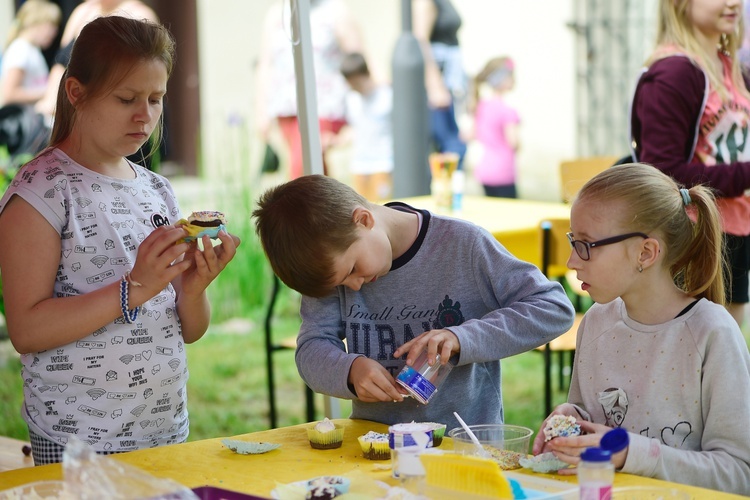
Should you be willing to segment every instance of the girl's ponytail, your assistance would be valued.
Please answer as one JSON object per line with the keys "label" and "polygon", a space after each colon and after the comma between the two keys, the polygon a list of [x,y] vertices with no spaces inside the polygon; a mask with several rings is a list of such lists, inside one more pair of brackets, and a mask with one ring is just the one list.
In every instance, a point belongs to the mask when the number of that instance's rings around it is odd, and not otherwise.
{"label": "girl's ponytail", "polygon": [[673,269],[679,272],[684,289],[689,295],[697,297],[704,297],[716,303],[725,305],[726,301],[724,282],[725,270],[725,261],[723,253],[723,235],[720,221],[720,217],[713,193],[708,187],[700,185],[687,189],[679,189],[687,208],[696,217],[692,229],[692,241],[687,250],[674,265]]}

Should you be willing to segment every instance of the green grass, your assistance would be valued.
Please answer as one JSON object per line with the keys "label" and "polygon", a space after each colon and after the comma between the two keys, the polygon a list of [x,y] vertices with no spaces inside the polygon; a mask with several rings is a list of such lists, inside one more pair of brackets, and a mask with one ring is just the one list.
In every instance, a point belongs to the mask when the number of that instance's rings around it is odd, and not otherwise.
{"label": "green grass", "polygon": [[[229,230],[241,238],[242,244],[237,256],[208,289],[213,309],[211,328],[204,338],[186,347],[190,371],[188,386],[188,402],[191,429],[190,440],[236,435],[269,428],[269,415],[264,338],[264,315],[271,284],[271,273],[254,231],[251,215],[259,181],[256,168],[248,164],[249,152],[246,145],[246,130],[240,128],[227,131],[223,136],[225,155],[216,159],[218,167],[212,175],[218,195],[209,208],[224,211],[229,217]],[[502,361],[505,422],[525,426],[537,431],[543,419],[543,358],[540,352],[528,352]],[[0,340],[0,435],[28,440],[28,431],[20,415],[22,388],[20,359],[7,340]],[[296,369],[293,352],[289,350],[274,353],[278,425],[284,426],[305,422],[304,387]],[[299,295],[282,286],[276,308],[273,330],[276,342],[295,334],[299,326]],[[323,395],[316,395],[316,420],[323,418]],[[566,398],[566,391],[555,390],[553,404],[563,403]],[[350,402],[343,402],[341,414],[346,418],[350,410]]]}
{"label": "green grass", "polygon": [[[188,390],[191,429],[190,440],[236,435],[269,428],[269,412],[266,377],[263,323],[263,309],[256,309],[250,316],[246,329],[227,334],[230,325],[215,324],[202,340],[187,346],[190,374]],[[530,427],[536,434],[543,418],[543,358],[540,352],[529,352],[502,360],[503,394],[506,423]],[[0,435],[9,436],[24,440],[28,438],[27,429],[20,416],[22,397],[19,357],[7,341],[0,341]],[[278,419],[278,425],[286,426],[305,422],[304,387],[297,373],[292,350],[278,352],[274,355]],[[300,323],[296,313],[297,297],[287,289],[283,289],[280,300],[279,314],[273,323],[275,341],[294,334]],[[316,398],[316,419],[323,419],[323,396],[318,394]],[[553,404],[565,402],[566,391],[559,391],[555,384]],[[350,402],[342,404],[342,417],[349,415]]]}
{"label": "green grass", "polygon": [[[262,311],[255,311],[258,317],[245,332],[223,333],[213,329],[199,342],[187,346],[190,374],[188,389],[191,432],[190,440],[236,435],[269,428],[269,411],[266,379]],[[540,353],[530,352],[503,361],[503,385],[506,422],[529,427],[537,431],[542,419],[542,357]],[[19,359],[6,340],[0,343],[2,354],[0,364],[0,434],[21,439],[28,439],[27,427],[20,417],[22,397]],[[304,387],[297,373],[292,351],[281,351],[274,354],[278,419],[278,425],[286,426],[305,422]],[[275,336],[279,339],[294,333],[299,323],[298,317],[290,311],[293,297],[285,301],[290,305],[274,322]],[[318,394],[316,398],[316,419],[323,419],[323,396]],[[342,402],[342,417],[348,416],[351,402]],[[565,393],[556,392],[556,404],[565,400]]]}

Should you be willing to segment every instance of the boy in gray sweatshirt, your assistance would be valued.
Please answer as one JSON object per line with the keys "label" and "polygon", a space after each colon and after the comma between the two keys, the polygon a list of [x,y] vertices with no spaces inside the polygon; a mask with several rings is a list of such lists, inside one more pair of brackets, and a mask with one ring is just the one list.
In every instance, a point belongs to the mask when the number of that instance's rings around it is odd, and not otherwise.
{"label": "boy in gray sweatshirt", "polygon": [[[534,265],[516,259],[488,231],[469,222],[431,213],[397,202],[380,205],[370,203],[345,184],[325,176],[308,175],[273,188],[262,194],[255,211],[256,229],[275,274],[288,286],[302,293],[300,330],[297,341],[296,362],[301,377],[316,392],[353,401],[351,417],[389,424],[414,421],[445,423],[449,429],[459,425],[452,413],[457,410],[468,424],[503,423],[500,359],[543,345],[571,328],[575,310],[560,284],[547,279]],[[406,363],[411,365],[425,347],[431,364],[440,353],[442,363],[453,362],[455,367],[427,405],[406,397],[394,378]]]}

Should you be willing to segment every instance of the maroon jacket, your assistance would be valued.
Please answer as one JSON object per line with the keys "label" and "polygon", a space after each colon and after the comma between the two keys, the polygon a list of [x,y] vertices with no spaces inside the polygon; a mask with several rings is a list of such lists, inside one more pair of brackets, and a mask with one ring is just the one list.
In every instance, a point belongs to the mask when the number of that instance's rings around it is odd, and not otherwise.
{"label": "maroon jacket", "polygon": [[707,184],[716,190],[717,196],[734,197],[742,195],[745,190],[750,188],[750,162],[738,162],[723,165],[719,168],[705,166],[692,154],[697,140],[698,125],[703,109],[707,86],[707,78],[701,69],[684,56],[671,56],[654,62],[640,78],[634,95],[631,113],[631,131],[637,160],[653,165],[688,187],[698,184]]}

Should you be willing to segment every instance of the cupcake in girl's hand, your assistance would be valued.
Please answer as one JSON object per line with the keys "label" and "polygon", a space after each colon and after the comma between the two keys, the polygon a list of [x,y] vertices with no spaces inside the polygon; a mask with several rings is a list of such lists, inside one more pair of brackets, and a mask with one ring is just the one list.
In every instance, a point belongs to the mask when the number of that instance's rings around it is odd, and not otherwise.
{"label": "cupcake in girl's hand", "polygon": [[178,243],[191,241],[202,238],[202,236],[207,235],[212,238],[216,239],[220,230],[226,230],[227,221],[225,216],[222,212],[214,211],[199,211],[193,213],[186,219],[181,219],[176,223],[181,226],[189,233],[186,237],[178,241]]}
{"label": "cupcake in girl's hand", "polygon": [[344,427],[335,424],[326,417],[324,420],[307,429],[308,438],[311,447],[315,449],[334,449],[342,446],[343,441]]}
{"label": "cupcake in girl's hand", "polygon": [[562,437],[576,436],[581,434],[580,426],[576,422],[575,416],[554,415],[548,419],[543,431],[545,436],[545,442],[559,436]]}

